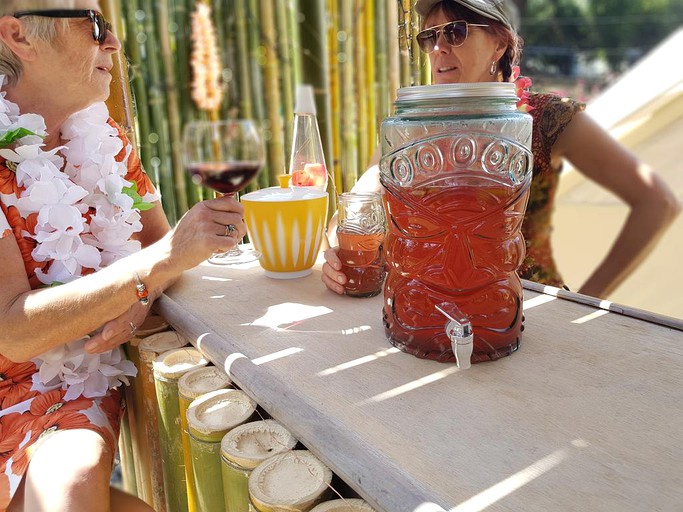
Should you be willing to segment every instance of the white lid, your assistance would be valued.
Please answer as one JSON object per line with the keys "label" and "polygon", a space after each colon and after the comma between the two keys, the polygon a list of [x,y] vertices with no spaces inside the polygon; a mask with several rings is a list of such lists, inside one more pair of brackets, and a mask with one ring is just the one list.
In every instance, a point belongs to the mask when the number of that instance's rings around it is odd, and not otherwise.
{"label": "white lid", "polygon": [[234,389],[220,389],[205,394],[193,400],[188,409],[187,414],[188,426],[195,432],[206,435],[221,431],[221,437],[229,430],[247,421],[255,411],[256,403],[242,391]]}
{"label": "white lid", "polygon": [[267,202],[280,202],[299,201],[317,199],[327,196],[326,192],[310,187],[270,187],[248,193],[240,197],[240,201]]}
{"label": "white lid", "polygon": [[251,470],[264,460],[270,457],[293,449],[297,442],[296,438],[283,426],[275,420],[269,419],[244,424],[234,428],[223,437],[221,444],[221,452],[224,457],[241,468]]}
{"label": "white lid", "polygon": [[259,464],[252,472],[249,477],[249,494],[255,505],[260,508],[290,507],[297,510],[306,510],[312,506],[329,487],[332,477],[332,471],[307,450],[293,450],[272,457]]}
{"label": "white lid", "polygon": [[316,115],[316,107],[314,97],[314,91],[312,86],[307,84],[303,84],[296,87],[296,97],[294,113],[297,114],[309,114]]}
{"label": "white lid", "polygon": [[200,367],[206,366],[208,362],[198,350],[191,347],[172,350],[165,352],[157,357],[153,364],[153,368],[155,376],[171,380],[178,380],[183,374]]}
{"label": "white lid", "polygon": [[174,349],[180,348],[186,345],[187,341],[181,337],[176,331],[167,331],[155,334],[142,339],[137,347],[140,351],[153,352],[159,354]]}
{"label": "white lid", "polygon": [[180,379],[178,384],[179,388],[179,395],[192,400],[206,393],[232,386],[232,382],[225,372],[214,366],[209,366],[193,370],[183,375]]}
{"label": "white lid", "polygon": [[352,499],[338,499],[324,502],[315,506],[310,512],[374,512],[374,510],[365,500],[354,498]]}

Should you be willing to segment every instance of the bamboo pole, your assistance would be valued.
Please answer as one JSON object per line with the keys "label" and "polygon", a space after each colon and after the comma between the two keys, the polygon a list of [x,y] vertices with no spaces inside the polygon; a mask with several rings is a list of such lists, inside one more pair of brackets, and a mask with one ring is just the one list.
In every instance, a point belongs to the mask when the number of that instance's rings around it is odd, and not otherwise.
{"label": "bamboo pole", "polygon": [[[253,102],[254,118],[259,121],[266,144],[269,144],[269,132],[267,107],[265,97],[264,71],[263,66],[265,59],[265,52],[261,41],[260,16],[260,0],[237,0],[245,2],[248,22],[248,37],[251,86]],[[271,169],[273,165],[270,158],[269,150],[264,168],[257,178],[259,188],[269,187],[272,182],[270,176],[277,172]]]}
{"label": "bamboo pole", "polygon": [[170,138],[166,119],[167,115],[163,63],[156,57],[160,51],[157,43],[158,37],[154,20],[154,0],[140,0],[140,10],[134,15],[142,19],[143,27],[143,36],[139,38],[144,41],[143,50],[147,53],[140,56],[144,61],[148,72],[146,79],[148,94],[148,103],[151,115],[151,131],[148,136],[148,141],[155,147],[156,159],[152,159],[152,165],[159,174],[164,210],[171,224],[175,224],[178,218],[177,202],[169,143]]}
{"label": "bamboo pole", "polygon": [[221,468],[225,502],[225,511],[230,512],[250,512],[248,481],[249,475],[258,464],[275,455],[292,450],[297,442],[293,435],[282,425],[271,419],[249,422],[234,428],[224,436],[221,442]]}
{"label": "bamboo pole", "polygon": [[246,422],[254,415],[257,404],[242,391],[234,389],[222,389],[203,394],[191,403],[187,411],[187,420],[189,432],[193,477],[196,488],[198,511],[218,511],[222,509],[225,501],[223,489],[220,454],[222,438],[233,428]]}
{"label": "bamboo pole", "polygon": [[[258,512],[293,510],[309,510],[323,499],[331,484],[332,472],[308,450],[290,450],[267,459],[255,468],[249,478],[249,492],[253,507]],[[298,484],[295,489],[290,486],[283,486],[280,482],[294,479]]]}
{"label": "bamboo pole", "polygon": [[[110,115],[124,130],[133,147],[136,148],[136,142],[132,101],[127,66],[124,55],[120,51],[113,55],[112,81],[110,87],[110,95],[106,102]],[[102,12],[112,25],[117,36],[124,43],[125,28],[121,5],[119,0],[106,0],[101,3]]]}
{"label": "bamboo pole", "polygon": [[261,41],[263,52],[262,66],[264,78],[264,92],[267,111],[268,124],[266,139],[268,143],[270,169],[269,183],[277,183],[277,176],[284,173],[286,169],[284,156],[283,121],[280,111],[282,101],[279,84],[279,72],[275,45],[277,40],[275,28],[274,14],[270,0],[260,0],[261,30]]}
{"label": "bamboo pole", "polygon": [[150,175],[158,190],[163,192],[157,167],[153,166],[154,151],[149,141],[149,137],[151,130],[149,116],[147,91],[142,64],[141,50],[144,50],[144,42],[140,42],[142,32],[136,16],[138,9],[138,0],[128,0],[122,4],[125,17],[127,37],[125,43],[126,53],[130,59],[131,81],[136,109],[136,125],[138,137],[137,139],[140,158],[143,166]]}
{"label": "bamboo pole", "polygon": [[400,70],[400,59],[399,22],[399,10],[402,11],[402,0],[386,0],[387,4],[387,30],[388,52],[389,100],[389,109],[388,114],[393,113],[393,105],[398,89],[401,85]]}
{"label": "bamboo pole", "polygon": [[[135,464],[135,472],[137,492],[137,496],[150,505],[154,505],[152,485],[152,463],[145,425],[143,397],[143,384],[141,378],[141,370],[137,376],[131,379],[130,385],[125,388],[126,412],[129,418],[131,427],[131,437],[133,441],[133,453]],[[125,347],[127,355],[137,368],[141,368],[140,356],[138,345],[145,338],[161,332],[168,331],[169,327],[162,317],[153,314],[148,317],[138,329],[135,335]]]}
{"label": "bamboo pole", "polygon": [[342,167],[344,171],[343,190],[350,190],[358,177],[358,133],[357,114],[355,106],[356,93],[354,79],[354,39],[354,3],[349,1],[340,1],[340,29],[346,35],[340,43],[339,58],[340,62],[339,69],[341,79],[342,125]]}
{"label": "bamboo pole", "polygon": [[377,103],[376,126],[379,126],[381,122],[389,113],[389,73],[387,47],[392,42],[388,40],[387,33],[387,4],[386,0],[375,0],[375,7],[374,32],[376,52],[375,66],[375,72]]}
{"label": "bamboo pole", "polygon": [[192,401],[203,394],[233,386],[226,373],[214,366],[208,366],[188,372],[181,377],[178,383],[179,412],[183,453],[188,501],[188,512],[201,512],[197,499],[192,468],[192,460],[190,450],[190,443],[187,419],[187,411]]}
{"label": "bamboo pole", "polygon": [[149,479],[151,483],[151,504],[156,512],[167,512],[159,434],[159,408],[156,393],[153,367],[153,363],[161,353],[181,347],[187,343],[173,331],[169,331],[150,336],[142,340],[138,346],[139,358],[139,375],[141,403],[137,403],[138,409],[142,412],[141,417],[144,430],[144,439],[147,443],[149,466]]}
{"label": "bamboo pole", "polygon": [[354,34],[355,43],[354,59],[356,103],[357,129],[358,163],[359,174],[361,174],[366,167],[369,159],[368,136],[368,100],[369,92],[366,88],[367,83],[366,66],[366,62],[369,56],[366,52],[367,41],[365,39],[366,17],[366,0],[354,0],[355,19]]}
{"label": "bamboo pole", "polygon": [[[107,100],[107,105],[110,117],[122,127],[135,149],[135,137],[132,108],[132,101],[128,83],[127,69],[125,60],[121,52],[117,52],[113,56],[112,81],[110,87],[110,94]],[[139,495],[135,453],[138,449],[138,441],[135,435],[135,417],[128,404],[121,422],[119,444],[119,449],[124,490],[135,495]],[[123,34],[125,33],[121,7],[118,0],[106,0],[101,3],[102,12],[114,28],[114,32],[123,42]],[[130,385],[124,391],[125,397],[129,395]],[[130,400],[126,400],[129,405]]]}
{"label": "bamboo pole", "polygon": [[188,210],[188,201],[186,185],[186,175],[184,171],[182,149],[181,119],[178,107],[179,99],[175,77],[174,57],[171,48],[171,42],[169,29],[170,23],[168,4],[168,0],[156,0],[156,9],[157,31],[159,39],[160,53],[163,63],[163,81],[166,98],[166,108],[168,132],[170,137],[170,161],[175,188],[177,214],[179,218]]}
{"label": "bamboo pole", "polygon": [[[303,22],[299,24],[299,28],[301,36],[301,53],[302,81],[313,86],[316,101],[317,117],[324,153],[327,157],[326,162],[329,167],[329,156],[332,150],[331,119],[331,109],[329,97],[327,93],[329,89],[327,40],[327,33],[325,15],[325,0],[299,0],[299,7]],[[335,192],[336,186],[330,190],[331,198],[328,204],[333,207],[336,202]],[[334,175],[332,175],[328,181],[334,185]]]}
{"label": "bamboo pole", "polygon": [[[287,0],[275,0],[275,9],[279,14],[276,18],[277,38],[276,53],[278,58],[280,77],[280,85],[282,97],[283,127],[284,153],[286,162],[288,162],[291,152],[294,112],[294,72],[292,68],[292,59],[291,36],[289,32],[289,17],[287,10],[289,3]],[[294,170],[289,169],[290,173]]]}
{"label": "bamboo pole", "polygon": [[410,24],[411,0],[398,0],[398,37],[400,56],[400,86],[405,87],[410,86],[412,81],[410,47],[410,38],[409,40]]}
{"label": "bamboo pole", "polygon": [[[291,49],[290,55],[292,62],[293,83],[294,87],[299,84],[303,83],[302,74],[302,57],[304,50],[301,43],[301,32],[299,20],[300,8],[300,0],[286,0],[288,17],[287,15],[288,30],[290,35]],[[319,33],[317,37],[322,37]]]}
{"label": "bamboo pole", "polygon": [[159,430],[159,438],[165,496],[168,512],[188,512],[188,502],[186,490],[185,471],[180,428],[180,417],[178,393],[178,380],[187,372],[207,365],[209,363],[196,348],[181,348],[166,352],[157,357],[153,364],[154,382],[158,406]]}
{"label": "bamboo pole", "polygon": [[[327,32],[328,50],[328,69],[330,108],[330,148],[327,153],[329,157],[327,163],[334,178],[335,190],[339,193],[343,192],[343,175],[341,165],[341,100],[338,58],[339,50],[339,15],[338,0],[327,0],[326,7],[330,19]],[[337,201],[335,196],[334,201],[330,201],[332,208],[336,208]]]}
{"label": "bamboo pole", "polygon": [[361,165],[367,166],[369,162],[369,156],[373,154],[376,147],[378,139],[377,134],[377,98],[378,90],[377,86],[376,67],[377,55],[375,43],[375,22],[376,0],[365,0],[365,33],[364,40],[366,48],[365,71],[366,77],[364,90],[364,94],[367,98],[366,135],[366,146],[369,151]]}
{"label": "bamboo pole", "polygon": [[245,0],[235,0],[236,22],[236,37],[238,64],[238,81],[239,97],[240,117],[247,119],[254,119],[254,111],[252,102],[251,73],[249,67],[250,60],[249,57],[250,53],[249,49],[247,19]]}

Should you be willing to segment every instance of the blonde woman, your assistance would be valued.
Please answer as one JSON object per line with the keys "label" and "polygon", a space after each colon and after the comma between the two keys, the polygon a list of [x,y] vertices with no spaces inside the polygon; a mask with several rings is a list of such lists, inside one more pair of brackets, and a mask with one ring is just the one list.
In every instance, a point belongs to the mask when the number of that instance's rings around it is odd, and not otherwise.
{"label": "blonde woman", "polygon": [[4,0],[0,5],[0,352],[0,511],[62,511],[151,510],[143,501],[108,487],[121,417],[120,385],[135,371],[131,363],[122,359],[119,345],[130,339],[149,311],[152,300],[185,270],[193,267],[217,250],[230,250],[245,233],[241,205],[229,197],[203,202],[192,208],[171,231],[156,192],[124,134],[109,117],[103,101],[108,97],[111,79],[112,57],[122,47],[93,0]]}

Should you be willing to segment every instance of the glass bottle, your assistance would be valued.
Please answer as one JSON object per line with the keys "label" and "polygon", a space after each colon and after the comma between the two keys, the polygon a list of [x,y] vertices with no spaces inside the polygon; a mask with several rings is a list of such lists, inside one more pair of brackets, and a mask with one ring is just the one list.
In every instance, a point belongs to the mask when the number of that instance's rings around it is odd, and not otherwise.
{"label": "glass bottle", "polygon": [[311,85],[298,85],[296,91],[296,98],[292,147],[289,171],[291,178],[290,186],[305,187],[314,187],[325,192],[327,188],[328,176],[317,120],[313,89]]}

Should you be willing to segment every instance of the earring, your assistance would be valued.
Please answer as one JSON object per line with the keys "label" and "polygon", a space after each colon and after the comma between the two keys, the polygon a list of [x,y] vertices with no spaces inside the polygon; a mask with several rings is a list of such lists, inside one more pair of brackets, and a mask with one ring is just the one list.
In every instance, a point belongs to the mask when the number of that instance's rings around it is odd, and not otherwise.
{"label": "earring", "polygon": [[490,75],[495,75],[496,71],[496,66],[497,62],[494,60],[491,65],[490,70]]}

